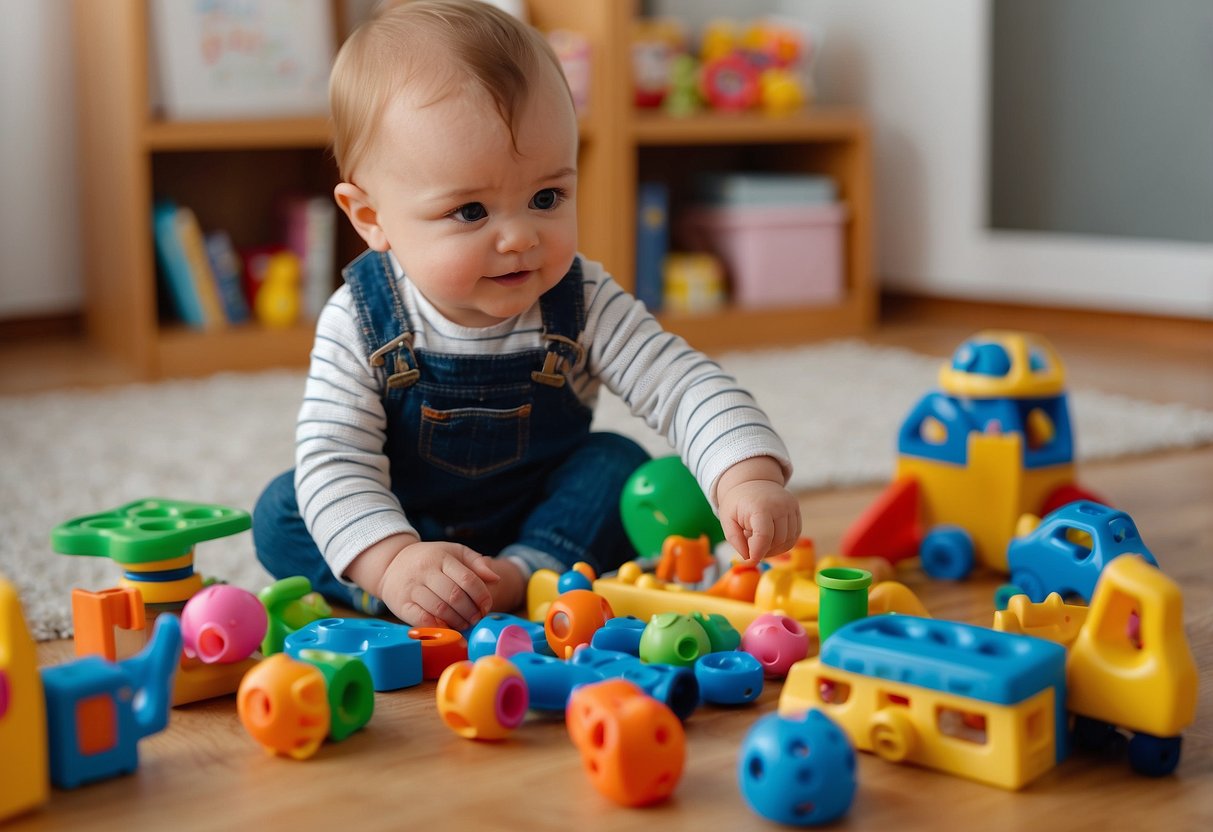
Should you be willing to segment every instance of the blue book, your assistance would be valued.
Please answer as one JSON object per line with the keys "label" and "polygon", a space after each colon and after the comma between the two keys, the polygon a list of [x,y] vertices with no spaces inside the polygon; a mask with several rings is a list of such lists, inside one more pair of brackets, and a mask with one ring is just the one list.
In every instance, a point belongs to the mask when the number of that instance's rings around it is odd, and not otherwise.
{"label": "blue book", "polygon": [[663,263],[669,247],[669,224],[668,220],[669,198],[668,188],[664,182],[641,182],[638,188],[637,213],[635,296],[642,301],[650,312],[655,313],[661,309],[663,292]]}
{"label": "blue book", "polygon": [[187,325],[196,328],[205,328],[207,324],[205,313],[192,274],[190,262],[179,232],[178,219],[178,205],[166,199],[155,202],[153,210],[153,226],[156,255],[160,263],[164,282],[177,315]]}
{"label": "blue book", "polygon": [[234,324],[243,323],[249,319],[250,311],[242,287],[242,261],[236,251],[228,234],[223,231],[214,231],[205,235],[205,248],[217,288],[221,305],[227,321]]}

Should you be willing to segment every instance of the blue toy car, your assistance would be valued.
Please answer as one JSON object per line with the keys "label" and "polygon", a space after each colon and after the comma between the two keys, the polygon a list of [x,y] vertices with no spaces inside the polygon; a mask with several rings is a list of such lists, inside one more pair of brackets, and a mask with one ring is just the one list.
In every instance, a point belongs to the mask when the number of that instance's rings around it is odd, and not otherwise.
{"label": "blue toy car", "polygon": [[1061,507],[1046,516],[1033,531],[1012,541],[1007,549],[1011,583],[1036,603],[1042,602],[1051,593],[1056,592],[1064,598],[1079,597],[1088,604],[1103,568],[1115,558],[1125,554],[1137,554],[1157,568],[1158,563],[1143,541],[1131,517],[1124,512],[1090,501],[1080,500]]}

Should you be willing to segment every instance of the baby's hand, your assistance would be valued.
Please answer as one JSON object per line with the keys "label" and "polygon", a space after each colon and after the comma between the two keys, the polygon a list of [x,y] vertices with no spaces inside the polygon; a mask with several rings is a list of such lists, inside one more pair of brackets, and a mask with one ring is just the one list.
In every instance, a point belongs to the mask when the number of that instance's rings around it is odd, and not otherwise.
{"label": "baby's hand", "polygon": [[801,534],[801,520],[799,502],[783,485],[783,472],[776,461],[768,457],[760,457],[739,463],[726,471],[717,484],[719,513],[726,539],[742,558],[754,561],[786,551],[795,544]]}
{"label": "baby's hand", "polygon": [[441,542],[414,542],[399,550],[388,565],[380,584],[380,597],[396,616],[413,626],[440,627],[463,630],[477,623],[493,607],[493,598],[488,585],[497,583],[500,579],[487,558],[460,544]]}
{"label": "baby's hand", "polygon": [[487,560],[487,564],[498,576],[500,580],[490,585],[489,590],[492,597],[492,610],[502,612],[512,612],[518,609],[524,603],[527,586],[527,582],[523,577],[523,573],[516,564],[507,559],[499,558],[492,558]]}

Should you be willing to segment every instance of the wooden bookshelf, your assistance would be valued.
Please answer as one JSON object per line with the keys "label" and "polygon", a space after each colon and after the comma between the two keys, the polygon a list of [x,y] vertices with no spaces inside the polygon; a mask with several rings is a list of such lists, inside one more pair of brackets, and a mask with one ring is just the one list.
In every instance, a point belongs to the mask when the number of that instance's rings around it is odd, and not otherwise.
{"label": "wooden bookshelf", "polygon": [[[149,98],[148,17],[146,0],[74,0],[74,49],[77,65],[79,147],[87,330],[92,343],[144,378],[203,375],[218,371],[305,365],[311,341],[309,324],[278,330],[251,325],[212,330],[189,330],[162,317],[151,231],[152,201],[162,194],[194,208],[204,227],[228,229],[239,246],[271,241],[274,199],[284,190],[329,193],[338,176],[328,151],[330,128],[326,117],[167,122],[153,112]],[[876,289],[872,279],[870,142],[866,119],[855,111],[814,109],[783,118],[708,113],[680,120],[632,109],[629,36],[637,4],[631,0],[529,0],[531,19],[540,29],[570,29],[589,38],[593,62],[589,109],[580,122],[580,250],[604,263],[625,287],[634,284],[636,186],[641,177],[667,177],[677,198],[694,169],[722,168],[811,172],[834,176],[849,213],[844,231],[845,287],[842,301],[831,306],[768,310],[729,309],[712,315],[662,318],[667,326],[706,350],[789,343],[863,332],[874,322]],[[337,252],[342,263],[356,255],[362,244],[350,229],[342,228]]]}

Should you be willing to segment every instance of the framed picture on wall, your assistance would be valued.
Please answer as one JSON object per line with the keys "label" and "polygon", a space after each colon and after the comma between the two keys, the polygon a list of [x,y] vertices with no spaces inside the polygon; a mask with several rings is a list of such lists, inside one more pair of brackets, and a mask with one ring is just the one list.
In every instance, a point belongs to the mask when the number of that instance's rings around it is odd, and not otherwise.
{"label": "framed picture on wall", "polygon": [[149,69],[152,97],[161,116],[173,120],[245,118],[319,115],[327,113],[327,82],[336,44],[332,3],[327,0],[150,0]]}

